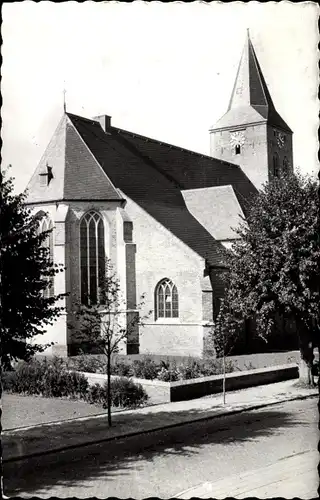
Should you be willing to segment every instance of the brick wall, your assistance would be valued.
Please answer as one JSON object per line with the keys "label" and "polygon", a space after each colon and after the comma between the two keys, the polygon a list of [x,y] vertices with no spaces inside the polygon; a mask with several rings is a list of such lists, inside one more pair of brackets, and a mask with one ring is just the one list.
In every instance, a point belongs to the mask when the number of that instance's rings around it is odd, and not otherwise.
{"label": "brick wall", "polygon": [[[143,316],[153,310],[140,334],[140,352],[149,352],[162,354],[193,355],[200,355],[203,347],[203,333],[202,286],[201,282],[204,270],[204,260],[161,225],[130,199],[127,199],[126,211],[133,223],[133,240],[136,245],[136,269],[137,303],[142,294],[146,294],[146,302],[141,312]],[[179,297],[179,319],[155,320],[155,288],[162,278],[170,278],[177,286]]]}
{"label": "brick wall", "polygon": [[259,189],[263,183],[268,180],[268,161],[267,124],[258,124],[258,125],[238,127],[245,132],[245,142],[241,149],[241,153],[237,155],[234,147],[230,145],[230,129],[214,132],[210,134],[211,148],[211,156],[233,163],[240,165],[242,169],[254,185]]}

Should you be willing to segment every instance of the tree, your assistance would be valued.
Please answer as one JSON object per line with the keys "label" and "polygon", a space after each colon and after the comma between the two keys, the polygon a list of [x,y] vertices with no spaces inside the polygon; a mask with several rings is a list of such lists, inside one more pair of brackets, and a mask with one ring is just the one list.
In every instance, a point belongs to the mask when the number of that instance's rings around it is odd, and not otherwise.
{"label": "tree", "polygon": [[311,385],[313,381],[312,370],[314,346],[319,348],[320,317],[319,313],[320,255],[317,185],[311,178],[297,174],[290,174],[285,177],[278,178],[265,185],[253,201],[247,217],[236,231],[240,239],[233,246],[227,257],[230,266],[229,283],[227,294],[233,311],[244,319],[255,318],[258,334],[267,340],[272,330],[277,314],[288,318],[296,324],[302,363],[307,365],[307,374],[300,372]]}
{"label": "tree", "polygon": [[19,359],[28,360],[36,353],[43,351],[49,346],[30,342],[35,336],[43,334],[43,327],[53,323],[63,309],[55,304],[64,296],[63,294],[48,296],[44,291],[51,287],[52,277],[62,269],[51,261],[49,250],[45,244],[51,230],[39,232],[39,224],[41,217],[34,216],[24,203],[26,198],[26,193],[17,195],[13,194],[13,178],[6,179],[5,172],[1,181],[1,195],[0,232],[1,243],[0,248],[1,278],[0,292],[1,302],[1,345],[0,350],[1,366],[5,368],[10,367],[11,361]]}
{"label": "tree", "polygon": [[[39,233],[39,218],[35,217],[25,205],[26,194],[13,194],[13,178],[6,178],[7,172],[2,174],[0,170],[0,336],[1,340],[0,349],[1,370],[0,375],[0,399],[2,399],[2,370],[10,368],[13,360],[28,360],[37,352],[41,352],[49,346],[29,342],[36,336],[43,333],[43,326],[52,323],[60,313],[62,308],[55,305],[62,295],[47,297],[44,291],[51,286],[52,278],[60,269],[51,262],[48,248],[44,244],[50,231]],[[2,468],[1,471],[1,492],[3,497],[2,476]]]}
{"label": "tree", "polygon": [[[100,286],[98,299],[95,304],[77,304],[74,313],[75,318],[78,324],[78,329],[74,334],[74,339],[80,342],[87,342],[99,352],[105,355],[106,359],[107,375],[107,401],[108,425],[112,426],[111,411],[111,366],[112,356],[118,353],[121,343],[126,344],[131,334],[137,333],[137,329],[144,325],[144,320],[148,318],[151,311],[142,318],[139,314],[139,310],[144,306],[144,296],[142,296],[140,302],[134,311],[126,311],[125,302],[122,296],[120,283],[109,259],[106,259],[106,271],[100,282]],[[76,327],[73,324],[68,326],[75,331]]]}
{"label": "tree", "polygon": [[234,315],[226,297],[220,299],[220,305],[219,310],[209,334],[210,338],[210,343],[213,347],[216,357],[222,359],[223,377],[223,404],[226,404],[226,358],[232,351],[239,333],[239,322]]}

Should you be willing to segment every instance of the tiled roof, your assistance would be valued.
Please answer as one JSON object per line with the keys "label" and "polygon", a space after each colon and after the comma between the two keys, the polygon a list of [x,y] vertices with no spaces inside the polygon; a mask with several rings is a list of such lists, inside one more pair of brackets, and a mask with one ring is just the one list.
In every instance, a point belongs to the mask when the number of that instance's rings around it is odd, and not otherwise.
{"label": "tiled roof", "polygon": [[[183,195],[187,206],[189,210],[199,221],[216,239],[221,241],[238,239],[238,237],[233,229],[237,228],[241,221],[240,216],[244,216],[233,189],[230,185],[228,186],[219,186],[200,189],[183,191]],[[208,209],[210,206],[210,212]]]}
{"label": "tiled roof", "polygon": [[121,200],[121,196],[105,175],[99,164],[83,142],[79,136],[72,123],[68,120],[66,128],[65,182],[64,191],[64,198],[69,200],[86,198],[92,200],[106,199],[113,200]]}
{"label": "tiled roof", "polygon": [[[199,255],[207,260],[208,264],[212,266],[223,265],[223,246],[191,215],[186,206],[180,190],[188,185],[187,176],[184,176],[184,186],[180,182],[179,176],[175,171],[175,162],[177,164],[179,153],[189,159],[190,166],[190,184],[197,184],[194,177],[196,166],[191,168],[193,161],[200,166],[201,155],[179,150],[155,141],[149,141],[154,144],[153,153],[142,147],[141,143],[149,144],[147,139],[133,137],[130,133],[112,127],[105,133],[97,121],[85,119],[75,115],[68,113],[69,118],[84,142],[115,187],[124,193]],[[201,185],[206,180],[206,173],[204,168],[203,178],[200,182]],[[213,160],[208,158],[205,162],[211,161],[212,169],[215,164]],[[174,151],[173,155],[169,155],[169,151]],[[171,171],[168,165],[172,162]],[[234,169],[241,172],[235,165]]]}
{"label": "tiled roof", "polygon": [[111,127],[110,132],[117,135],[120,141],[141,157],[154,164],[156,168],[179,186],[181,190],[198,189],[209,187],[232,185],[243,212],[246,214],[249,198],[257,193],[254,186],[238,165],[197,153],[123,130]]}

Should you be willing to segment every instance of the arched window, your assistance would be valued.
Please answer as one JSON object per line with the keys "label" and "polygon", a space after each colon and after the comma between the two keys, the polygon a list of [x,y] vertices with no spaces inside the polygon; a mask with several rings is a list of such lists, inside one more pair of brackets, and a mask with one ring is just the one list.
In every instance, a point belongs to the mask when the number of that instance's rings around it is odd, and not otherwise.
{"label": "arched window", "polygon": [[235,147],[235,153],[236,155],[241,154],[241,145],[239,144],[238,143]]}
{"label": "arched window", "polygon": [[156,288],[155,295],[155,311],[156,319],[161,318],[178,318],[179,314],[178,295],[177,288],[172,281],[166,278],[159,282]]}
{"label": "arched window", "polygon": [[[49,249],[49,255],[50,261],[53,265],[53,225],[51,219],[46,217],[42,217],[39,223],[39,234],[46,231],[51,230],[51,232],[47,234],[46,238],[42,241],[42,247]],[[50,276],[48,285],[43,292],[43,296],[46,298],[51,298],[54,294],[54,276]],[[41,213],[40,212],[39,217],[41,217]]]}
{"label": "arched window", "polygon": [[101,215],[94,211],[90,211],[83,216],[80,225],[80,263],[81,285],[81,303],[89,305],[96,304],[100,299],[100,289],[105,273],[105,260],[104,237],[104,224]]}
{"label": "arched window", "polygon": [[284,173],[288,173],[288,169],[289,165],[288,160],[286,156],[284,156],[283,163],[283,169]]}
{"label": "arched window", "polygon": [[273,176],[275,177],[279,177],[279,157],[277,153],[276,152],[273,156]]}

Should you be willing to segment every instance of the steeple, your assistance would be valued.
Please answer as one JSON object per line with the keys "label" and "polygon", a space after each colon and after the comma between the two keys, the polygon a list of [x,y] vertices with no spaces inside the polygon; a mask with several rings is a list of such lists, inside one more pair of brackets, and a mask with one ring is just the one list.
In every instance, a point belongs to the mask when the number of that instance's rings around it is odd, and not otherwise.
{"label": "steeple", "polygon": [[64,87],[63,93],[64,97],[63,98],[63,111],[65,115],[66,112],[66,90]]}
{"label": "steeple", "polygon": [[292,171],[293,167],[292,140],[292,132],[276,110],[270,94],[249,35],[248,29],[246,38],[227,111],[222,117],[210,130],[210,148],[212,157],[238,164],[258,190],[264,183],[277,176],[281,173]]}
{"label": "steeple", "polygon": [[269,125],[279,128],[285,131],[291,132],[289,127],[277,112],[274,105],[257,58],[254,48],[250,39],[249,30],[247,30],[247,34],[230,100],[227,112],[215,125],[212,129],[214,130],[231,126],[245,125],[250,123],[267,121]]}

